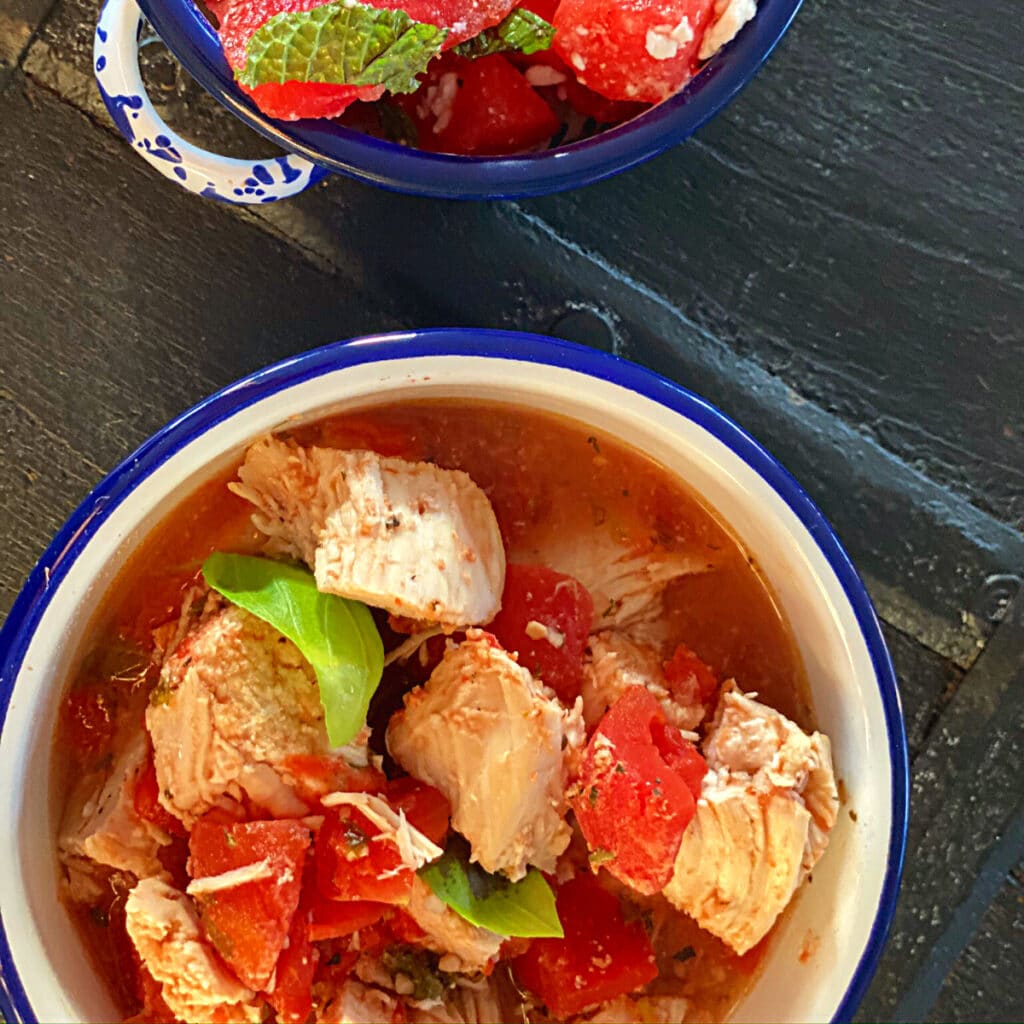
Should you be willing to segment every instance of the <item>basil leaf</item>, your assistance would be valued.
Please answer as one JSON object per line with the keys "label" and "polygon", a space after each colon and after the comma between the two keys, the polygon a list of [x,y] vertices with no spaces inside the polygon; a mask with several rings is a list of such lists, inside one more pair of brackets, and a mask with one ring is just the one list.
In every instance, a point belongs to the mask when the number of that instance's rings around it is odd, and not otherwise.
{"label": "basil leaf", "polygon": [[334,0],[311,10],[279,13],[261,25],[246,43],[247,61],[237,80],[248,87],[290,81],[386,87],[392,93],[411,93],[420,86],[416,76],[424,71],[431,59],[439,53],[448,30],[412,20],[404,11],[380,9],[349,0]]}
{"label": "basil leaf", "polygon": [[553,43],[555,28],[543,18],[524,8],[517,8],[496,26],[484,30],[476,36],[454,47],[455,54],[472,59],[500,52],[518,51],[528,55],[549,48]]}
{"label": "basil leaf", "polygon": [[475,864],[469,863],[467,854],[454,841],[439,859],[421,869],[419,874],[439,898],[468,922],[503,936],[530,937],[565,937],[557,914],[553,892],[539,871],[531,868],[525,877],[514,883],[503,876],[490,874]]}
{"label": "basil leaf", "polygon": [[312,572],[295,565],[264,558],[217,552],[209,556],[203,564],[203,575],[208,585],[235,604],[270,624],[294,643],[316,672],[328,736],[333,747],[348,743],[364,725],[369,702],[380,681],[383,668],[383,643],[366,605],[317,590]]}

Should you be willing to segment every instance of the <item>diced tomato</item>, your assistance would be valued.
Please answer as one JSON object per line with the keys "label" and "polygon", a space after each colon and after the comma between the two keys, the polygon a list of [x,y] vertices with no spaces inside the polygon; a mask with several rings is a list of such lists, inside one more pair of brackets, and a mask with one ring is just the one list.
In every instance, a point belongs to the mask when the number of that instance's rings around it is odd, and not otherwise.
{"label": "diced tomato", "polygon": [[434,843],[442,846],[449,829],[451,813],[451,804],[441,791],[411,776],[404,776],[387,783],[387,800],[396,809],[404,812],[409,823]]}
{"label": "diced tomato", "polygon": [[396,99],[417,125],[420,148],[438,152],[477,155],[499,155],[523,151],[547,141],[559,129],[559,122],[545,101],[536,93],[523,76],[503,55],[495,54],[475,60],[465,59],[446,53],[441,59],[434,61],[418,93],[407,100],[400,97]]}
{"label": "diced tomato", "polygon": [[390,908],[390,904],[358,900],[346,901],[321,899],[313,905],[309,928],[309,938],[315,941],[344,937],[380,920]]}
{"label": "diced tomato", "polygon": [[159,789],[154,762],[151,753],[136,781],[133,797],[133,804],[136,814],[142,819],[156,825],[171,835],[183,838],[189,835],[182,822],[164,808],[159,801]]}
{"label": "diced tomato", "polygon": [[518,981],[543,1001],[552,1015],[560,1019],[571,1017],[594,1005],[633,991],[654,979],[658,972],[652,944],[640,921],[626,922],[617,898],[604,890],[593,876],[580,875],[558,888],[556,895],[556,908],[565,933],[562,939],[534,939],[526,953],[511,962]]}
{"label": "diced tomato", "polygon": [[708,770],[707,763],[694,744],[683,738],[678,729],[668,723],[655,721],[651,726],[651,733],[654,743],[665,762],[683,779],[695,800],[700,797],[702,781]]}
{"label": "diced tomato", "polygon": [[193,878],[200,879],[266,861],[271,876],[196,897],[205,930],[215,948],[245,984],[256,990],[265,990],[287,937],[299,900],[305,860],[311,837],[308,829],[296,821],[258,821],[227,826],[202,819],[193,828],[190,839],[190,867]]}
{"label": "diced tomato", "polygon": [[75,689],[67,695],[61,708],[63,723],[63,734],[72,756],[81,761],[86,761],[100,753],[111,740],[114,730],[114,718],[109,696],[104,686],[92,685]]}
{"label": "diced tomato", "polygon": [[410,945],[420,945],[426,934],[416,921],[404,910],[394,908],[387,920],[387,926],[395,941]]}
{"label": "diced tomato", "polygon": [[690,705],[698,703],[709,704],[713,702],[718,690],[718,682],[711,668],[700,659],[690,648],[683,644],[679,644],[670,660],[664,664],[664,674],[670,690],[681,704]]}
{"label": "diced tomato", "polygon": [[312,1012],[312,985],[320,953],[312,944],[313,937],[307,914],[300,911],[293,915],[287,942],[279,955],[273,977],[274,986],[266,995],[268,1001],[276,1011],[278,1024],[305,1024]]}
{"label": "diced tomato", "polygon": [[373,841],[382,831],[356,809],[348,805],[328,811],[316,838],[315,855],[317,887],[324,898],[336,900],[364,900],[391,904],[407,902],[413,879],[412,871],[402,866],[403,862],[394,844],[389,841]]}
{"label": "diced tomato", "polygon": [[679,749],[686,744],[676,728],[666,722],[663,710],[653,696],[642,685],[629,688],[604,716],[593,734],[581,762],[578,794],[570,801],[591,852],[591,860],[640,893],[650,894],[660,891],[670,879],[682,835],[695,813],[695,799],[687,780],[673,767],[689,756]]}
{"label": "diced tomato", "polygon": [[567,64],[574,68],[581,83],[604,96],[614,100],[656,103],[677,91],[692,75],[698,66],[697,53],[716,0],[631,0],[630,4],[615,0],[561,0],[554,17],[556,31],[554,47]]}
{"label": "diced tomato", "polygon": [[488,628],[506,650],[518,652],[519,663],[554,690],[562,701],[571,705],[580,691],[583,675],[583,655],[593,619],[593,601],[585,586],[577,580],[543,566],[509,564],[507,569],[500,611]]}
{"label": "diced tomato", "polygon": [[332,791],[380,793],[387,787],[387,778],[383,773],[371,767],[357,768],[350,765],[340,756],[301,755],[290,755],[282,760],[281,768],[295,788],[300,798],[309,803],[318,803],[321,798]]}

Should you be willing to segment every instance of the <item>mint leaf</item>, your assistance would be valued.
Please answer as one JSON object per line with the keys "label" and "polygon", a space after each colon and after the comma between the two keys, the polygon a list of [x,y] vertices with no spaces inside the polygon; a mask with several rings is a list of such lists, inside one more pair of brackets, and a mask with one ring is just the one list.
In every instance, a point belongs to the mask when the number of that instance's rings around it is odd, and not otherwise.
{"label": "mint leaf", "polygon": [[541,17],[524,8],[517,8],[496,26],[486,29],[474,37],[454,47],[455,54],[472,59],[500,52],[518,51],[528,55],[551,47],[555,32],[554,27]]}
{"label": "mint leaf", "polygon": [[438,897],[468,922],[503,936],[534,937],[565,937],[557,913],[553,892],[541,874],[532,867],[525,877],[514,883],[503,876],[490,874],[477,865],[469,863],[466,846],[454,840],[440,858],[420,870],[420,875]]}
{"label": "mint leaf", "polygon": [[364,725],[369,702],[380,681],[383,668],[383,644],[369,611],[363,604],[317,590],[313,574],[301,567],[269,559],[217,552],[209,556],[202,566],[205,583],[235,604],[270,624],[294,643],[316,672],[328,736],[333,747],[348,743]]}
{"label": "mint leaf", "polygon": [[414,92],[419,86],[416,76],[424,71],[431,59],[439,53],[448,30],[412,20],[403,10],[381,10],[353,0],[335,0],[305,12],[284,12],[271,17],[248,39],[246,64],[237,79],[250,88],[263,84],[291,81],[384,87],[392,93]]}

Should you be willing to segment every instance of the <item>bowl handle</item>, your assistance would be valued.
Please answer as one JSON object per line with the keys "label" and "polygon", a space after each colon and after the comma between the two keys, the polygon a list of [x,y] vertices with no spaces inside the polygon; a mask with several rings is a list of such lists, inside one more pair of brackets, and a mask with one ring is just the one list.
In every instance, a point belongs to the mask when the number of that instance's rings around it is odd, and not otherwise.
{"label": "bowl handle", "polygon": [[266,203],[296,195],[321,180],[330,172],[300,156],[290,155],[259,160],[244,160],[225,157],[196,147],[176,134],[157,113],[146,92],[139,69],[138,58],[142,14],[135,0],[106,0],[97,24],[94,41],[94,69],[102,99],[116,126],[139,155],[166,177],[193,193],[234,204]]}

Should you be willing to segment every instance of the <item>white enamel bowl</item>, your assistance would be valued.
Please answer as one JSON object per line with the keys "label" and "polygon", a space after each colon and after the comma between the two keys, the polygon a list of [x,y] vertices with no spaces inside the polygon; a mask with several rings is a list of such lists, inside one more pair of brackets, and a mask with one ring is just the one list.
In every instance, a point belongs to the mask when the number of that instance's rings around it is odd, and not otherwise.
{"label": "white enamel bowl", "polygon": [[417,332],[327,346],[262,371],[219,393],[165,428],[100,483],[62,529],[27,582],[0,633],[0,834],[8,838],[8,859],[0,878],[0,1008],[9,1022],[110,1021],[116,1012],[57,898],[56,801],[51,785],[50,745],[63,685],[96,602],[138,542],[176,503],[213,472],[240,456],[247,442],[297,416],[310,417],[372,401],[451,396],[496,399],[556,412],[597,427],[650,454],[696,489],[721,513],[764,569],[793,628],[808,673],[819,725],[830,737],[847,799],[826,855],[778,933],[759,979],[734,1016],[737,1021],[840,1021],[852,1016],[874,971],[894,909],[905,843],[908,783],[905,737],[893,671],[868,595],[826,521],[787,472],[745,433],[704,401],[647,371],[595,351],[535,336],[466,330]]}

